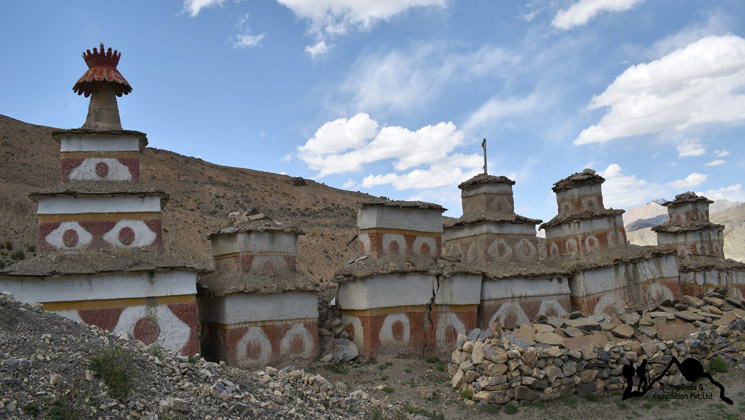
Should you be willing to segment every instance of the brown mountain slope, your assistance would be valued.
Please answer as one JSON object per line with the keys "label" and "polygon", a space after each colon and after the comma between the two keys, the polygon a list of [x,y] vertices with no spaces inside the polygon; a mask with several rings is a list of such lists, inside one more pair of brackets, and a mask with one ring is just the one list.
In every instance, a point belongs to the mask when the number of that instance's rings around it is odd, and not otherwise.
{"label": "brown mountain slope", "polygon": [[[217,165],[164,150],[148,148],[144,153],[140,178],[143,185],[165,191],[171,196],[163,212],[163,222],[165,246],[168,253],[188,258],[200,267],[209,268],[211,264],[209,242],[205,235],[228,224],[227,215],[232,211],[256,208],[278,221],[292,222],[306,232],[299,241],[298,267],[316,281],[331,279],[337,267],[357,253],[354,247],[345,245],[356,235],[356,214],[359,202],[373,199],[370,195],[336,189],[305,179],[305,186],[294,186],[291,176]],[[0,242],[10,241],[16,249],[25,249],[35,243],[36,221],[36,205],[27,198],[28,193],[59,184],[59,144],[50,137],[54,128],[29,124],[0,115]],[[8,251],[0,250],[0,260],[9,261]]]}

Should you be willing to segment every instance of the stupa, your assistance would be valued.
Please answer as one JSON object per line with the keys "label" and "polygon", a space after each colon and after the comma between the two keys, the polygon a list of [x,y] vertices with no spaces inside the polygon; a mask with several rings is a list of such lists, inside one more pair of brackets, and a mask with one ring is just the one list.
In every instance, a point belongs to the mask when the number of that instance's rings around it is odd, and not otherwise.
{"label": "stupa", "polygon": [[148,344],[156,344],[184,354],[197,353],[198,326],[196,316],[196,270],[178,258],[163,253],[161,210],[169,198],[166,193],[141,186],[139,180],[141,155],[147,143],[145,132],[122,130],[116,98],[133,91],[130,85],[117,69],[121,53],[99,47],[82,55],[89,68],[73,87],[73,91],[91,99],[85,124],[79,129],[53,131],[52,137],[60,143],[61,185],[29,195],[38,205],[37,257],[22,261],[0,272],[0,289],[10,291],[19,301],[43,303],[44,309],[115,332],[123,331]]}
{"label": "stupa", "polygon": [[215,271],[200,278],[198,288],[199,319],[202,328],[201,349],[206,359],[213,361],[225,361],[231,365],[249,368],[268,365],[307,364],[317,356],[319,351],[318,316],[318,288],[312,280],[296,270],[297,238],[303,232],[287,224],[277,222],[260,213],[210,234]]}

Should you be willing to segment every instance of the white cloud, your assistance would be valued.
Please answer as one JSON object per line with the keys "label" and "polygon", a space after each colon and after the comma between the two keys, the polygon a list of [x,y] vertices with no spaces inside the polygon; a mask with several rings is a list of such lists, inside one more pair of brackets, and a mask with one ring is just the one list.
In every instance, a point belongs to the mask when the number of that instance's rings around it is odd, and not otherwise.
{"label": "white cloud", "polygon": [[512,98],[505,100],[500,100],[497,96],[493,97],[486,102],[476,111],[471,115],[463,126],[465,131],[470,131],[476,128],[482,127],[501,119],[512,116],[525,114],[534,109],[538,104],[538,99],[536,94],[532,94],[523,98]]}
{"label": "white cloud", "polygon": [[352,179],[348,179],[342,186],[341,188],[344,189],[349,189],[353,188],[357,185],[355,181]]}
{"label": "white cloud", "polygon": [[553,26],[560,29],[565,30],[571,29],[572,27],[585,25],[598,14],[605,11],[616,12],[629,10],[645,0],[579,0],[571,5],[568,9],[563,9],[558,11],[552,22]]}
{"label": "white cloud", "polygon": [[613,139],[670,130],[682,130],[692,126],[707,123],[733,122],[745,119],[745,95],[741,92],[745,84],[745,39],[732,35],[706,37],[673,52],[658,60],[629,67],[601,94],[594,97],[588,107],[592,109],[611,107],[598,123],[583,130],[575,141],[575,145],[609,141]]}
{"label": "white cloud", "polygon": [[449,53],[440,43],[416,44],[410,49],[371,53],[358,59],[353,66],[348,77],[341,83],[340,91],[349,97],[349,108],[354,112],[360,110],[381,113],[410,110],[428,103],[440,95],[445,86],[478,78],[495,77],[508,77],[506,69],[511,68],[522,59],[499,47],[485,46],[477,50],[464,53]]}
{"label": "white cloud", "polygon": [[687,139],[681,143],[677,146],[678,156],[680,158],[701,156],[705,154],[705,148],[701,144],[698,139]]}
{"label": "white cloud", "polygon": [[236,41],[233,42],[233,48],[248,48],[260,46],[260,42],[266,35],[266,33],[262,33],[257,35],[252,35],[251,30],[248,24],[249,14],[244,14],[240,19],[237,25],[241,30],[242,33],[236,35]]}
{"label": "white cloud", "polygon": [[721,150],[715,150],[714,154],[715,154],[716,157],[723,157],[727,156],[731,154],[731,152],[725,149]]}
{"label": "white cloud", "polygon": [[246,33],[244,34],[237,34],[236,36],[237,40],[233,44],[234,48],[248,48],[252,47],[259,46],[260,41],[264,38],[266,34],[264,33],[256,35],[251,35]]}
{"label": "white cloud", "polygon": [[706,174],[692,173],[685,178],[680,180],[673,181],[667,184],[672,187],[678,189],[685,189],[699,186],[704,182],[705,182],[708,177]]}
{"label": "white cloud", "polygon": [[379,124],[370,118],[368,114],[360,113],[349,119],[342,118],[323,124],[316,132],[314,136],[307,141],[305,145],[298,147],[299,153],[305,156],[333,154],[350,149],[361,148],[366,144],[366,141],[374,137],[377,133]]}
{"label": "white cloud", "polygon": [[698,192],[697,195],[702,195],[712,200],[716,200],[725,199],[730,201],[739,202],[745,202],[745,194],[742,190],[741,184],[737,184],[724,187],[717,189],[711,189],[707,191],[703,192]]}
{"label": "white cloud", "polygon": [[677,193],[701,185],[709,177],[704,174],[692,173],[685,178],[665,183],[659,183],[645,180],[634,175],[625,175],[620,165],[614,163],[609,165],[606,169],[598,172],[607,180],[603,185],[603,195],[605,207],[627,208],[646,203],[654,199],[673,196]]}
{"label": "white cloud", "polygon": [[329,51],[332,46],[327,45],[325,41],[322,40],[311,46],[306,46],[304,50],[314,61],[323,57],[328,54]]}
{"label": "white cloud", "polygon": [[425,126],[416,131],[397,126],[387,126],[377,131],[378,123],[370,118],[367,114],[360,113],[349,119],[343,118],[324,124],[306,144],[298,147],[298,157],[306,162],[311,169],[319,170],[319,178],[332,174],[348,172],[360,170],[364,164],[393,158],[394,170],[400,171],[416,167],[422,164],[435,162],[447,157],[454,148],[462,144],[464,136],[451,122]]}
{"label": "white cloud", "polygon": [[726,163],[726,161],[725,160],[717,159],[719,160],[714,160],[709,162],[704,165],[707,166],[711,166],[709,167],[718,166]]}
{"label": "white cloud", "polygon": [[446,0],[316,0],[312,1],[304,0],[276,0],[281,4],[293,11],[297,18],[311,21],[307,32],[322,39],[328,37],[345,34],[351,29],[368,30],[381,21],[387,21],[391,18],[415,7],[446,7]]}
{"label": "white cloud", "polygon": [[225,0],[184,0],[184,10],[189,13],[190,17],[196,17],[203,8],[213,7],[218,6],[222,6]]}
{"label": "white cloud", "polygon": [[396,190],[417,189],[425,189],[458,184],[480,172],[484,161],[480,155],[469,155],[455,154],[446,157],[430,165],[425,169],[416,169],[404,174],[390,173],[382,175],[367,175],[360,184],[364,188],[391,184]]}
{"label": "white cloud", "polygon": [[[343,118],[326,123],[302,146],[298,147],[297,156],[308,164],[311,169],[319,171],[318,177],[361,170],[366,164],[391,160],[392,169],[389,173],[366,176],[359,185],[362,189],[383,185],[392,185],[396,190],[415,189],[428,189],[456,185],[480,171],[483,164],[483,157],[477,154],[466,155],[454,152],[455,148],[463,144],[464,134],[451,122],[425,126],[415,131],[399,126],[386,126],[379,129],[379,124],[366,114],[360,113],[349,119]],[[347,183],[351,185],[355,182],[350,179]]]}

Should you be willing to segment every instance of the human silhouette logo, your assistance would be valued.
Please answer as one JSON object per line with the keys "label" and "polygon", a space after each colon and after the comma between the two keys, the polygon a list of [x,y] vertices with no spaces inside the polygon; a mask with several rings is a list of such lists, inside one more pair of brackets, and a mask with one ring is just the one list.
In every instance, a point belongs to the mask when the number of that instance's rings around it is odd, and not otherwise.
{"label": "human silhouette logo", "polygon": [[[643,360],[641,364],[635,369],[631,362],[623,367],[622,374],[626,381],[626,387],[623,393],[622,400],[632,397],[640,397],[645,395],[653,386],[656,383],[666,375],[668,371],[673,365],[677,366],[682,375],[687,381],[692,383],[703,377],[707,379],[720,390],[720,399],[728,404],[732,405],[733,401],[729,398],[725,396],[725,388],[708,373],[704,369],[702,365],[697,359],[691,358],[686,359],[681,363],[674,356],[661,374],[649,382],[647,371],[647,359]],[[685,398],[702,398],[699,394],[692,393],[690,394],[676,394],[680,397]],[[688,390],[696,390],[696,387],[668,387],[672,390],[678,390],[681,388]],[[634,376],[638,376],[639,380],[636,391],[633,388]],[[702,392],[702,386],[697,389]]]}

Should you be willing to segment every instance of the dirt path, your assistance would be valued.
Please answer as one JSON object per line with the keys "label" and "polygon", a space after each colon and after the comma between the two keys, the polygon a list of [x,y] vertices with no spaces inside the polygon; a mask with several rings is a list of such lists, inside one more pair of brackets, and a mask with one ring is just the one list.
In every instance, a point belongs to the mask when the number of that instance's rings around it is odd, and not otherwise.
{"label": "dirt path", "polygon": [[[695,383],[704,387],[702,394],[713,393],[713,399],[699,400],[663,400],[649,396],[622,401],[620,391],[588,398],[575,396],[546,402],[514,403],[502,406],[480,406],[471,401],[465,401],[450,385],[450,379],[444,364],[431,360],[384,358],[360,364],[344,365],[332,368],[315,368],[310,370],[321,374],[332,382],[349,390],[362,389],[372,397],[386,401],[399,409],[394,419],[471,419],[475,420],[501,418],[528,419],[606,420],[615,419],[745,419],[745,371],[737,368],[730,368],[730,372],[716,375],[716,379],[725,386],[727,396],[734,401],[734,406],[727,405],[718,399],[718,390],[705,380]],[[374,416],[383,419],[392,417],[374,412]]]}

